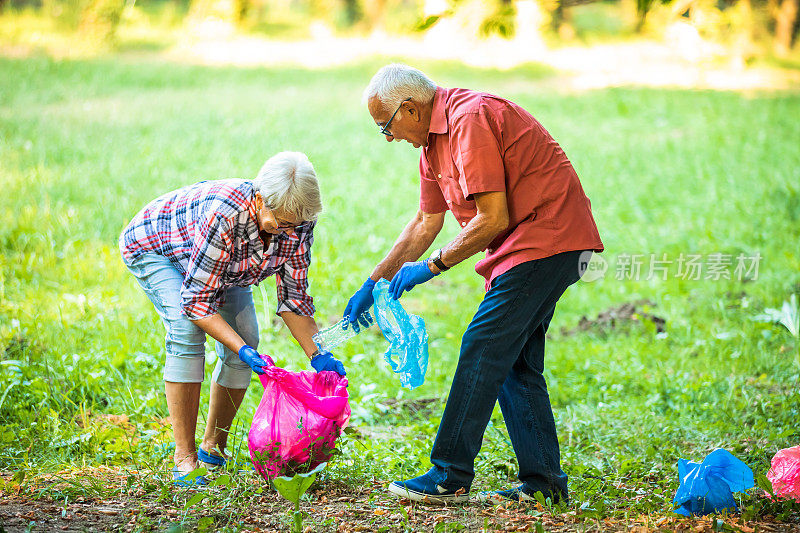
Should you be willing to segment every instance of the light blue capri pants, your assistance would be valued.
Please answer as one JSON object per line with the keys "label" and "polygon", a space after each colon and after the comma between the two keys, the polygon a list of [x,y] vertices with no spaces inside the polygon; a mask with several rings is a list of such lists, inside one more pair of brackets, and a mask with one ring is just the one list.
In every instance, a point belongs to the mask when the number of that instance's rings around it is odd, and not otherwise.
{"label": "light blue capri pants", "polygon": [[[206,333],[188,319],[181,311],[180,289],[184,281],[183,275],[168,258],[158,254],[139,255],[131,263],[126,265],[155,307],[166,329],[165,347],[166,355],[163,377],[165,381],[181,383],[201,383],[204,378]],[[224,303],[219,309],[219,313],[249,346],[258,347],[258,326],[255,308],[250,287],[231,286],[224,290]],[[237,389],[246,389],[250,381],[252,369],[238,358],[238,354],[226,348],[221,342],[216,342],[217,363],[212,376],[213,380],[223,387]]]}

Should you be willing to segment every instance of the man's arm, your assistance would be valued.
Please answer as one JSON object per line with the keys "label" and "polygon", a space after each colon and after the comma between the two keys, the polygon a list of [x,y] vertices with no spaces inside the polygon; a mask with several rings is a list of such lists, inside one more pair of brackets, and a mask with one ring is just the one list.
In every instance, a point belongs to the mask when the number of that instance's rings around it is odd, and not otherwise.
{"label": "man's arm", "polygon": [[[476,215],[449,244],[442,248],[441,261],[450,268],[484,249],[503,231],[508,228],[509,220],[506,193],[501,191],[493,192],[475,193],[474,198],[477,209]],[[430,261],[429,266],[434,274],[439,274],[439,269]]]}
{"label": "man's arm", "polygon": [[[474,218],[466,225],[455,239],[444,248],[440,258],[446,267],[452,266],[486,248],[498,234],[508,227],[508,217],[506,196],[504,192],[486,192],[475,194],[475,200],[478,212]],[[393,278],[389,286],[389,291],[395,299],[400,298],[405,291],[409,291],[415,286],[429,280],[439,273],[439,269],[434,262],[426,259],[422,261],[405,263]]]}
{"label": "man's arm", "polygon": [[404,263],[417,260],[430,246],[443,227],[445,212],[431,214],[418,211],[414,218],[408,223],[385,258],[377,265],[370,277],[374,282],[384,278],[390,281]]}

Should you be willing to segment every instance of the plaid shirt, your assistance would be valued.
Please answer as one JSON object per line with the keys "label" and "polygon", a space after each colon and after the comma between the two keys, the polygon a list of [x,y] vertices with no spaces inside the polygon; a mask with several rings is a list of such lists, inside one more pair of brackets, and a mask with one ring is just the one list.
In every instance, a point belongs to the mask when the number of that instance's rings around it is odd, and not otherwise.
{"label": "plaid shirt", "polygon": [[247,286],[257,284],[273,274],[276,278],[278,304],[276,313],[288,311],[305,316],[312,316],[315,310],[312,297],[307,294],[308,283],[307,274],[311,259],[310,251],[313,241],[314,220],[298,226],[291,237],[284,233],[273,235],[267,247],[259,236],[254,201],[255,191],[251,180],[221,180],[200,182],[166,194],[149,203],[133,219],[120,236],[119,247],[126,264],[144,253],[155,253],[168,257],[185,277],[181,289],[182,309],[188,318],[194,320],[215,314],[224,300],[224,288],[231,286]]}

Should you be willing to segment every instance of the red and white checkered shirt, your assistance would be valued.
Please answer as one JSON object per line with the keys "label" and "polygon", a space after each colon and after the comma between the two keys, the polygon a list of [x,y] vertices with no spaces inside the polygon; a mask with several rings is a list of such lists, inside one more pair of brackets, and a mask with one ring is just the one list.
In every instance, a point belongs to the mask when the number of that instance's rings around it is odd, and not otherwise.
{"label": "red and white checkered shirt", "polygon": [[314,220],[297,227],[291,236],[284,233],[273,235],[266,248],[259,234],[254,200],[255,190],[251,180],[231,180],[200,182],[166,194],[152,201],[139,212],[121,234],[119,245],[124,261],[129,263],[141,254],[154,253],[168,257],[185,277],[181,288],[182,308],[187,317],[194,320],[215,314],[224,300],[224,288],[231,286],[247,286],[257,284],[272,275],[276,276],[278,306],[276,312],[290,311],[298,315],[312,316],[315,310],[312,297],[308,295],[308,270],[311,260]]}

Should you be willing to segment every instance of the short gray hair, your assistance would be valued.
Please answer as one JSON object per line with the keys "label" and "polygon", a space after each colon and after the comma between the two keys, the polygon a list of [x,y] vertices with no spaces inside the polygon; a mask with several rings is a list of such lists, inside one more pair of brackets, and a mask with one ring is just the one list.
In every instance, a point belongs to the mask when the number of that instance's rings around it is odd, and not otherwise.
{"label": "short gray hair", "polygon": [[382,67],[373,77],[363,94],[362,103],[367,104],[372,97],[377,97],[386,111],[390,112],[398,107],[404,100],[411,98],[418,103],[427,104],[433,101],[437,86],[432,80],[421,71],[404,64],[394,63]]}
{"label": "short gray hair", "polygon": [[255,190],[260,193],[266,206],[275,209],[281,209],[302,221],[315,220],[317,216],[322,210],[321,195],[318,182],[314,168],[306,155],[300,152],[290,152],[286,151],[277,154],[269,158],[262,167],[253,182]]}

